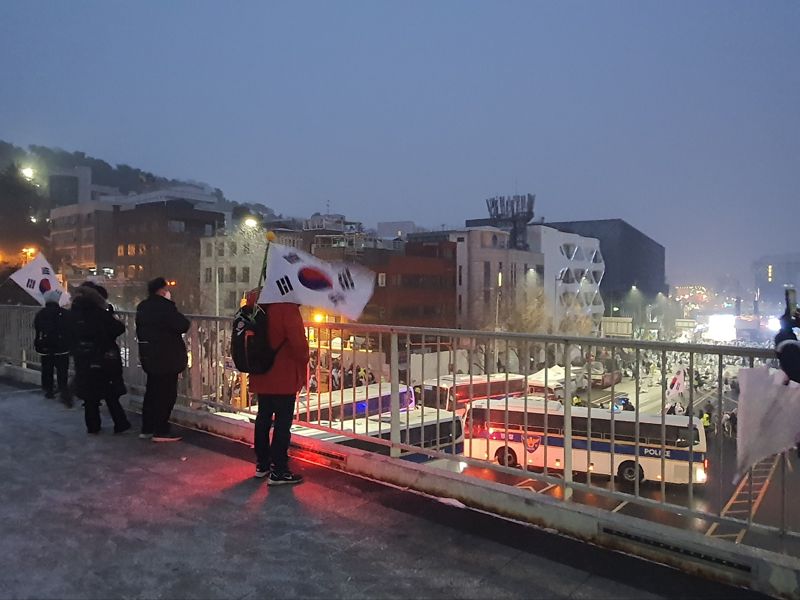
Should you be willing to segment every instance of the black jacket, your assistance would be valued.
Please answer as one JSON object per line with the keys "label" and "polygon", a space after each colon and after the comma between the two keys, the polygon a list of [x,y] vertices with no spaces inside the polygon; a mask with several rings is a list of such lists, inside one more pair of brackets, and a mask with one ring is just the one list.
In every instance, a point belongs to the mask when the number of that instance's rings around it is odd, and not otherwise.
{"label": "black jacket", "polygon": [[36,352],[43,355],[63,355],[69,353],[73,345],[74,333],[70,312],[54,302],[48,302],[36,315],[34,319],[34,325],[36,337],[34,343]]}
{"label": "black jacket", "polygon": [[74,327],[74,342],[72,350],[75,364],[76,378],[76,395],[83,400],[96,400],[106,397],[110,392],[119,395],[125,392],[122,382],[122,366],[119,349],[115,339],[125,332],[125,326],[108,311],[106,302],[96,290],[82,285],[75,292],[70,313]]}
{"label": "black jacket", "polygon": [[141,365],[146,373],[161,374],[178,374],[187,368],[187,352],[182,336],[190,328],[190,321],[179,312],[174,302],[156,294],[143,301],[137,306],[136,323],[136,333],[139,344],[139,352]]}

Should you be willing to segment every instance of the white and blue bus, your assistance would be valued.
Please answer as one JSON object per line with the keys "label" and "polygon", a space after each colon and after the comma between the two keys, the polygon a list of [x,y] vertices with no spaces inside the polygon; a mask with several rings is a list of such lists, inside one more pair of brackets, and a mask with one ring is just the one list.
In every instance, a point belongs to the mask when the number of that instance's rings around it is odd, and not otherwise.
{"label": "white and blue bus", "polygon": [[[613,413],[606,409],[592,408],[589,423],[587,407],[572,407],[572,471],[614,476],[628,482],[662,479],[662,450],[664,458],[663,478],[666,483],[689,484],[704,484],[707,479],[707,446],[704,428],[698,418],[689,419],[685,416],[666,416],[662,437],[662,416],[639,416],[638,439],[634,412]],[[562,403],[549,401],[545,416],[545,403],[542,398],[509,398],[473,401],[466,422],[467,438],[465,454],[474,458],[492,460],[505,465],[562,470],[564,465],[564,413]],[[638,474],[636,457],[638,451]]]}
{"label": "white and blue bus", "polygon": [[[296,408],[297,420],[319,425],[339,433],[327,432],[331,435],[314,434],[312,437],[383,454],[389,454],[388,446],[370,443],[362,438],[346,437],[349,432],[364,436],[374,437],[389,441],[391,437],[391,395],[390,384],[382,383],[320,393],[303,394],[298,397]],[[452,412],[434,408],[417,406],[413,389],[405,385],[399,385],[400,423],[400,443],[456,455],[464,454],[464,430],[461,417]],[[403,451],[400,458],[417,462],[428,462],[432,458],[425,454]],[[298,429],[297,434],[304,435]]]}

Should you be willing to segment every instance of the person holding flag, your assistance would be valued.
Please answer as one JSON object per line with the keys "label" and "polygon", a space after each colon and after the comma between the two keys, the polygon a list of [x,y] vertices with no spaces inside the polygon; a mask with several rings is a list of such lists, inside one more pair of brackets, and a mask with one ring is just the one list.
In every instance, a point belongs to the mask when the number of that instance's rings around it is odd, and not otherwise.
{"label": "person holding flag", "polygon": [[260,478],[268,477],[268,485],[295,484],[302,481],[302,476],[291,472],[288,467],[288,449],[296,395],[306,384],[309,347],[299,306],[306,305],[344,315],[353,320],[358,319],[372,294],[374,285],[374,272],[358,265],[330,264],[297,249],[273,243],[276,235],[269,231],[259,287],[248,294],[247,305],[259,304],[267,317],[267,343],[275,353],[274,363],[266,373],[250,374],[250,389],[258,396],[258,413],[255,425],[254,442],[257,461],[255,477]]}

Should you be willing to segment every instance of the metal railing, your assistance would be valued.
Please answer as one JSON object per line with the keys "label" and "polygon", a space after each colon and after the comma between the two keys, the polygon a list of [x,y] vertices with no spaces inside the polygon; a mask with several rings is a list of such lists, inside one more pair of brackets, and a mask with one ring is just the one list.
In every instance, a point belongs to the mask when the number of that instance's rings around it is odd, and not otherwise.
{"label": "metal railing", "polygon": [[[794,478],[793,459],[787,452],[755,466],[734,486],[736,441],[730,415],[738,399],[736,376],[738,368],[772,363],[772,349],[424,328],[313,323],[307,326],[311,355],[307,389],[298,399],[296,419],[300,434],[327,436],[329,440],[456,471],[463,477],[486,478],[535,493],[702,533],[719,540],[754,545],[800,557],[800,527],[797,516],[788,512],[787,491]],[[255,413],[255,402],[246,389],[246,378],[235,371],[229,357],[230,319],[194,316],[186,338],[191,365],[180,381],[179,402],[195,409],[247,418]],[[18,366],[36,368],[32,326],[35,307],[0,307],[0,359]],[[120,339],[127,385],[134,391],[142,390],[145,378],[138,365],[132,313],[118,313],[128,329]],[[672,375],[682,368],[689,375],[682,388]],[[675,398],[682,403],[675,416],[666,414]],[[699,419],[701,411],[712,413],[707,428]],[[450,379],[458,374],[461,387],[448,388]]]}

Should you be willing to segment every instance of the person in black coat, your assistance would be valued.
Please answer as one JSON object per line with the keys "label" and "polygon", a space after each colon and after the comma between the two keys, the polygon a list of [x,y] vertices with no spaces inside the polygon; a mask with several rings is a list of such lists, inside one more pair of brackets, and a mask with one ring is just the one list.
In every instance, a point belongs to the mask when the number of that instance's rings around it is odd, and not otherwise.
{"label": "person in black coat", "polygon": [[179,441],[181,437],[171,435],[169,419],[177,397],[177,387],[178,375],[186,369],[188,361],[186,347],[181,334],[187,333],[191,322],[179,312],[171,297],[166,280],[160,277],[148,282],[148,298],[137,305],[136,324],[136,333],[139,344],[140,363],[147,376],[146,388],[142,410],[142,426],[140,438],[144,439],[151,438],[155,442]]}
{"label": "person in black coat", "polygon": [[88,433],[95,434],[101,430],[100,402],[105,400],[113,421],[115,433],[122,433],[130,429],[131,425],[118,399],[126,392],[123,380],[121,355],[115,340],[126,331],[124,324],[115,318],[106,301],[107,293],[103,288],[87,281],[76,289],[72,303],[71,314],[74,327],[74,337],[73,354],[76,372],[75,385],[76,395],[84,401],[85,421]]}
{"label": "person in black coat", "polygon": [[44,294],[45,307],[38,311],[34,319],[35,337],[34,346],[36,351],[41,357],[41,386],[47,398],[54,398],[53,377],[55,369],[61,400],[69,409],[73,404],[68,382],[69,354],[73,341],[73,330],[69,311],[59,306],[60,292],[52,290]]}

